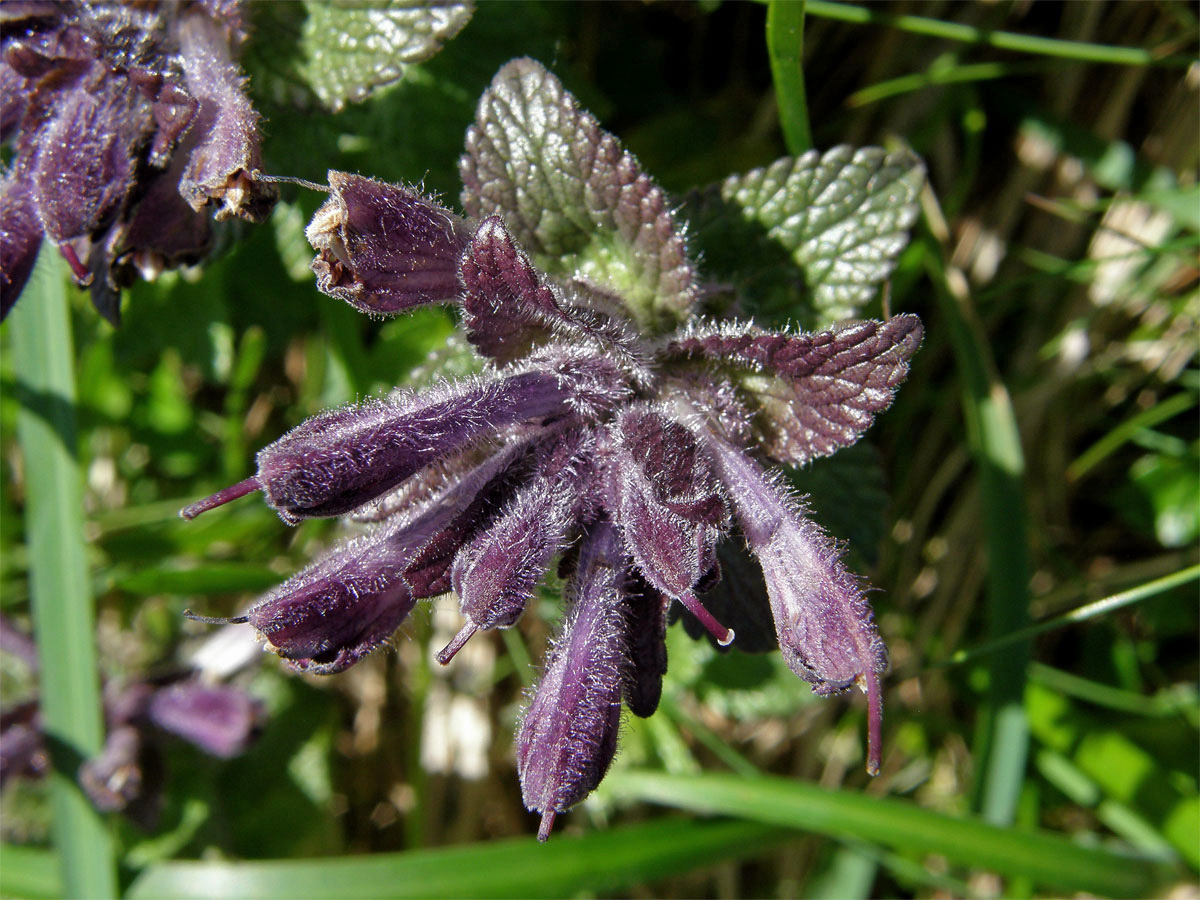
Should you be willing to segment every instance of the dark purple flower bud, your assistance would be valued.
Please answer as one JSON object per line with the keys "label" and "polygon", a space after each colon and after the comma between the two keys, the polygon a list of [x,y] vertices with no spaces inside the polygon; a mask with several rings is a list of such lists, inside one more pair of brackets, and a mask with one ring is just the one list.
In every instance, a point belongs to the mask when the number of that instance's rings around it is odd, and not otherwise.
{"label": "dark purple flower bud", "polygon": [[628,673],[627,623],[625,619],[624,573],[626,564],[621,553],[619,536],[613,524],[603,520],[594,525],[584,539],[574,581],[571,586],[563,630],[555,644],[545,674],[523,719],[517,738],[517,757],[524,801],[529,810],[543,813],[538,839],[547,840],[557,814],[579,802],[599,784],[615,754],[623,688]]}
{"label": "dark purple flower bud", "polygon": [[872,612],[859,580],[843,566],[837,546],[817,524],[805,517],[795,500],[748,455],[712,434],[707,443],[723,479],[747,544],[760,562],[773,613],[779,645],[787,665],[820,695],[838,693],[856,684],[869,696],[868,771],[873,775],[879,770],[882,700],[878,675],[887,669],[887,652],[874,623]]}
{"label": "dark purple flower bud", "polygon": [[589,431],[568,433],[538,451],[533,474],[511,497],[499,517],[457,552],[451,574],[451,586],[460,599],[460,608],[467,622],[453,641],[436,656],[445,665],[476,631],[512,627],[520,617],[536,586],[548,569],[552,558],[565,548],[576,523],[583,484],[590,474],[589,458],[595,440]]}
{"label": "dark purple flower bud", "polygon": [[[254,222],[265,221],[278,198],[275,185],[257,179],[261,164],[257,115],[244,92],[243,76],[231,57],[228,36],[220,25],[200,10],[183,12],[177,27],[181,59],[187,91],[199,104],[191,121],[186,143],[191,148],[187,166],[179,183],[180,193],[194,209],[199,210],[210,204],[217,204],[216,218],[220,220],[235,216]],[[178,106],[181,97],[161,97],[164,102]]]}
{"label": "dark purple flower bud", "polygon": [[0,195],[0,319],[6,316],[20,294],[34,267],[42,240],[42,228],[37,218],[32,198],[24,181],[18,178],[16,172],[10,172],[4,179]]}
{"label": "dark purple flower bud", "polygon": [[141,796],[143,791],[143,777],[141,758],[144,748],[141,734],[135,726],[125,725],[111,731],[99,756],[84,762],[78,772],[79,783],[94,805],[100,812],[115,812],[122,811]]}
{"label": "dark purple flower bud", "polygon": [[573,394],[570,379],[546,372],[528,371],[495,380],[474,379],[417,394],[405,394],[323,413],[303,423],[258,453],[258,474],[182,510],[185,519],[259,489],[269,504],[290,524],[307,517],[331,516],[349,512],[385,494],[411,475],[505,426],[524,421],[541,419],[565,412]]}
{"label": "dark purple flower bud", "polygon": [[149,701],[147,715],[155,725],[188,741],[213,756],[230,758],[243,753],[252,739],[263,712],[261,704],[240,689],[222,685],[207,685],[193,680],[173,684],[154,693]]}
{"label": "dark purple flower bud", "polygon": [[733,640],[734,633],[716,620],[697,598],[693,589],[714,564],[716,543],[728,517],[713,472],[689,430],[654,410],[638,409],[623,414],[611,431],[614,447],[610,476],[613,494],[613,509],[623,528],[625,547],[648,584],[684,605],[725,646]]}
{"label": "dark purple flower bud", "polygon": [[897,387],[908,374],[908,361],[921,343],[923,330],[919,317],[905,314],[882,321],[869,320],[841,324],[828,331],[808,334],[765,333],[753,326],[733,325],[696,329],[670,343],[669,353],[713,359],[742,368],[743,377],[734,380],[757,414],[754,425],[760,436],[759,446],[776,460],[800,464],[853,444],[874,420],[875,415],[890,406]]}
{"label": "dark purple flower bud", "polygon": [[663,680],[667,670],[667,650],[665,642],[668,610],[672,601],[634,572],[630,572],[627,602],[629,623],[629,656],[630,666],[624,693],[626,705],[637,716],[647,718],[655,712],[661,699]]}
{"label": "dark purple flower bud", "polygon": [[12,777],[38,778],[42,776],[50,766],[43,738],[40,712],[37,702],[28,702],[6,710],[0,716],[0,788]]}
{"label": "dark purple flower bud", "polygon": [[[417,554],[446,531],[470,527],[478,513],[474,501],[482,494],[486,494],[519,452],[519,448],[497,454],[455,483],[438,499],[413,520],[397,519],[373,535],[348,542],[264,596],[246,615],[228,621],[249,623],[261,633],[271,649],[300,669],[318,674],[332,674],[348,668],[389,638],[419,600],[404,572]],[[446,556],[445,569],[453,557],[453,549]]]}
{"label": "dark purple flower bud", "polygon": [[452,300],[459,294],[458,261],[470,235],[460,218],[411,188],[337,171],[328,172],[331,193],[306,230],[306,237],[318,254],[312,264],[320,290],[370,314],[393,314],[419,305]]}

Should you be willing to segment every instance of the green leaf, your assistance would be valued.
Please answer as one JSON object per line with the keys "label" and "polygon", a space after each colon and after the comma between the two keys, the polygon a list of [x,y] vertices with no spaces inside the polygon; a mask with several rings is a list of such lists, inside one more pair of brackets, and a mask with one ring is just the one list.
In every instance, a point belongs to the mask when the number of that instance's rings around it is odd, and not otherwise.
{"label": "green leaf", "polygon": [[464,186],[462,201],[467,214],[477,218],[499,214],[520,246],[544,273],[570,278],[581,278],[619,295],[634,318],[647,330],[663,332],[685,320],[697,297],[695,270],[666,194],[641,169],[636,159],[583,108],[554,75],[532,59],[516,59],[502,68],[480,100],[475,124],[468,130],[465,153],[460,164]]}
{"label": "green leaf", "polygon": [[721,186],[721,199],[737,208],[745,219],[765,229],[765,236],[784,250],[802,270],[818,325],[855,317],[894,270],[897,258],[908,242],[908,231],[917,217],[916,198],[924,180],[924,168],[919,159],[907,151],[887,152],[882,149],[838,146],[822,155],[813,150],[798,158],[783,158],[767,167],[727,179]]}
{"label": "green leaf", "polygon": [[248,52],[246,62],[257,90],[272,95],[279,103],[288,100],[306,106],[313,97],[329,110],[338,112],[349,102],[362,102],[377,88],[401,80],[408,66],[430,58],[465,26],[473,11],[471,0],[305,0],[301,2],[253,4],[255,33],[258,37]]}
{"label": "green leaf", "polygon": [[944,856],[947,860],[1012,876],[1026,876],[1041,885],[1065,891],[1084,891],[1110,896],[1142,896],[1179,875],[1175,870],[1161,863],[1076,844],[1061,833],[994,826],[976,819],[950,816],[915,806],[907,801],[844,791],[830,791],[810,784],[781,778],[720,775],[683,776],[617,770],[610,774],[603,789],[617,798],[653,802],[698,813],[732,815],[770,824],[842,838],[856,838],[908,853]]}
{"label": "green leaf", "polygon": [[51,851],[18,845],[4,844],[0,851],[0,859],[4,860],[0,868],[0,895],[5,897],[36,898],[58,898],[64,895],[59,857]]}
{"label": "green leaf", "polygon": [[548,848],[530,838],[405,853],[326,859],[237,863],[169,863],[146,870],[131,886],[127,898],[201,898],[213,900],[224,897],[251,898],[297,897],[366,900],[370,898],[507,897],[554,898],[587,893],[612,892],[725,860],[743,858],[769,851],[787,838],[775,828],[742,822],[663,821],[580,836],[555,836]]}

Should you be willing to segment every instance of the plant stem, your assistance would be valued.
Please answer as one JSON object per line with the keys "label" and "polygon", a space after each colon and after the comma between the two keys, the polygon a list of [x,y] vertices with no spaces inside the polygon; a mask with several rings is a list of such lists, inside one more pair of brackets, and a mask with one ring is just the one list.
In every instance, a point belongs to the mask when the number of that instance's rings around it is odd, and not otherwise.
{"label": "plant stem", "polygon": [[789,153],[797,157],[813,147],[808,114],[803,69],[803,42],[805,7],[806,0],[770,0],[766,21],[767,43],[781,126]]}
{"label": "plant stem", "polygon": [[50,783],[54,838],[62,871],[64,895],[76,898],[117,896],[113,850],[109,829],[76,784],[78,764],[101,751],[104,733],[95,641],[94,617],[84,535],[81,474],[76,460],[74,358],[63,268],[53,247],[44,244],[36,269],[12,318],[10,336],[20,404],[17,427],[24,462],[26,519],[33,621],[40,662],[40,707],[52,764]]}

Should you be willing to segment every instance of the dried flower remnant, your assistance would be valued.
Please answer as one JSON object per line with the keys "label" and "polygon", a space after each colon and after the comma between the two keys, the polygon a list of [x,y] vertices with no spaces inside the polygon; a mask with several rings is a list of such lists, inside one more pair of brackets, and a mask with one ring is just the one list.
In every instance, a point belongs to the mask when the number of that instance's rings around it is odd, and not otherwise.
{"label": "dried flower remnant", "polygon": [[13,158],[5,179],[5,221],[0,271],[4,314],[20,295],[43,236],[63,254],[80,286],[90,286],[93,303],[115,325],[119,318],[120,290],[140,274],[149,278],[166,268],[199,261],[212,245],[207,207],[213,207],[218,219],[238,217],[259,223],[268,215],[276,199],[276,187],[256,178],[260,164],[258,117],[246,96],[235,56],[245,37],[238,2],[64,3],[17,2],[4,4],[0,83],[4,84],[3,139],[13,145]]}
{"label": "dried flower remnant", "polygon": [[[881,679],[887,658],[860,581],[843,566],[840,550],[765,464],[802,464],[854,443],[891,401],[921,340],[921,322],[913,315],[839,324],[813,333],[767,331],[749,322],[710,322],[697,307],[706,289],[687,250],[686,230],[660,189],[542,65],[524,58],[503,67],[481,100],[462,161],[464,218],[407,188],[331,171],[332,195],[309,229],[319,288],[375,315],[437,301],[460,305],[468,342],[494,365],[475,379],[317,416],[261,452],[258,475],[183,510],[187,518],[259,488],[284,520],[347,513],[374,529],[279,587],[251,610],[248,620],[296,669],[335,671],[379,645],[417,599],[453,588],[466,624],[437,658],[445,664],[477,631],[514,626],[556,554],[568,582],[565,621],[517,735],[518,759],[525,805],[542,815],[539,837],[599,783],[615,753],[621,706],[648,717],[658,705],[667,664],[665,640],[669,611],[680,610],[721,645],[739,646],[734,623],[773,618],[775,636],[790,667],[823,695],[859,686],[869,695],[868,770],[880,766]],[[888,276],[923,175],[911,155],[840,149],[790,162],[786,171],[800,180],[814,167],[871,182],[864,190],[830,193],[865,198],[862,219],[846,204],[811,225],[855,232],[859,256],[854,297]],[[766,591],[747,591],[715,617],[704,598],[721,577],[720,557],[739,534],[761,567]],[[878,214],[876,190],[887,191],[889,214]]]}

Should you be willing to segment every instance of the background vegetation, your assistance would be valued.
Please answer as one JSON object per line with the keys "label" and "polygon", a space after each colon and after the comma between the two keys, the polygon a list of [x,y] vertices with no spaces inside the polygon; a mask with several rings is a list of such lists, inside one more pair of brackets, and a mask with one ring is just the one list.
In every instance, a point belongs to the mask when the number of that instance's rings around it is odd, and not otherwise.
{"label": "background vegetation", "polygon": [[[462,33],[400,85],[335,115],[296,111],[269,90],[271,55],[288,52],[284,34],[248,61],[266,121],[268,170],[321,182],[328,167],[423,184],[455,204],[458,154],[476,99],[502,62],[522,54],[545,61],[682,203],[691,189],[811,146],[909,143],[930,167],[923,219],[882,304],[922,315],[928,335],[896,404],[858,446],[795,476],[876,587],[875,608],[891,651],[882,775],[864,776],[862,698],[816,701],[775,656],[720,655],[673,627],[664,706],[652,720],[627,722],[613,774],[546,846],[536,846],[516,781],[510,735],[558,600],[502,637],[477,637],[445,671],[431,657],[459,625],[452,597],[424,606],[386,651],[333,679],[297,678],[254,650],[233,678],[267,703],[271,718],[247,755],[224,763],[175,743],[168,758],[166,808],[153,831],[90,815],[65,778],[8,784],[2,799],[2,895],[104,894],[114,882],[133,896],[993,896],[1194,894],[1200,850],[1197,552],[1200,517],[1197,342],[1200,212],[1195,5],[1186,3],[907,2],[856,9],[812,0],[806,6],[739,3],[483,3]],[[184,524],[177,508],[252,471],[254,451],[313,412],[419,377],[454,328],[441,309],[376,323],[314,290],[301,229],[323,197],[290,186],[268,225],[229,233],[220,258],[196,272],[130,290],[119,332],[100,320],[49,257],[1,334],[3,354],[0,606],[8,619],[43,631],[41,676],[1,656],[5,705],[37,695],[70,711],[94,665],[113,683],[212,660],[214,640],[236,657],[240,637],[184,620],[182,609],[232,615],[330,543],[338,526],[312,520],[293,530],[249,500]],[[100,740],[95,706],[77,709],[82,745]],[[755,312],[777,322],[793,314],[777,306]]]}

